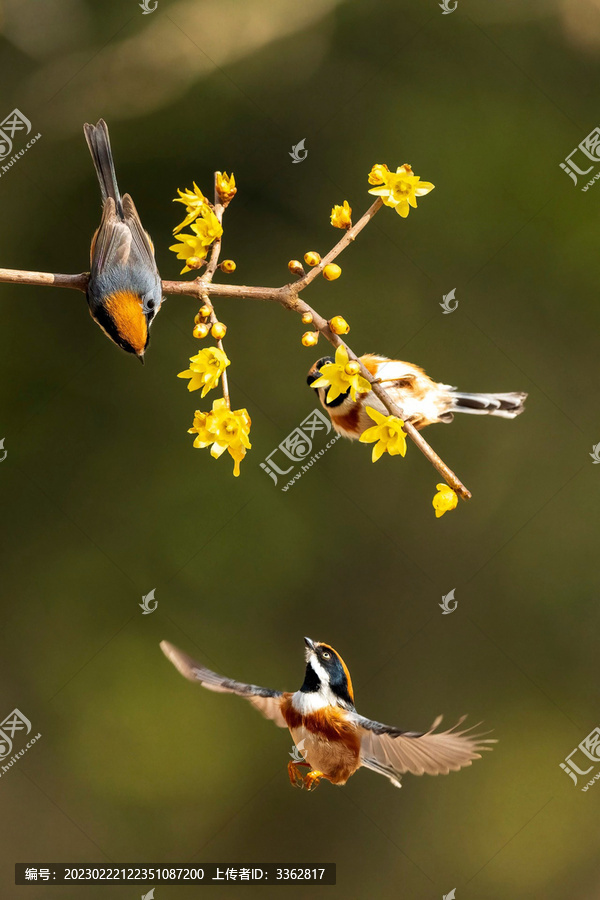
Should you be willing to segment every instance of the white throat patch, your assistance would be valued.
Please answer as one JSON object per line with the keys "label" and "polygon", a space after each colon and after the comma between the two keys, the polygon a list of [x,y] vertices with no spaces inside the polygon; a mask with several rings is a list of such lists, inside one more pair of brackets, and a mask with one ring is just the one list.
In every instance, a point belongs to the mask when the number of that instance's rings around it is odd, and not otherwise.
{"label": "white throat patch", "polygon": [[306,715],[328,706],[337,706],[337,701],[336,697],[331,690],[329,683],[329,674],[319,661],[314,651],[307,651],[306,656],[307,661],[318,677],[320,684],[319,690],[308,692],[297,691],[292,697],[292,705],[294,709],[302,715]]}

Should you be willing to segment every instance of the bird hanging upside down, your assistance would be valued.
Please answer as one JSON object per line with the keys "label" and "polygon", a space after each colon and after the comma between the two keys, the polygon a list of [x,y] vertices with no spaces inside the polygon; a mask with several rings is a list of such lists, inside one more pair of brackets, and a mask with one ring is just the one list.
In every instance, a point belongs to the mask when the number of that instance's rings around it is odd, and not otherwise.
{"label": "bird hanging upside down", "polygon": [[131,196],[127,193],[121,197],[117,183],[107,124],[101,118],[96,126],[84,124],[84,131],[100,186],[103,206],[101,223],[92,240],[91,249],[91,268],[87,292],[87,300],[91,316],[113,342],[127,352],[136,355],[142,362],[149,342],[149,328],[162,303],[162,284],[155,260],[153,243],[143,227]]}
{"label": "bird hanging upside down", "polygon": [[[185,677],[213,691],[233,693],[246,698],[264,715],[280,727],[288,727],[299,753],[299,760],[288,762],[288,772],[291,783],[312,790],[322,778],[340,786],[362,766],[386,776],[394,786],[401,787],[400,779],[404,773],[437,775],[459,770],[471,764],[494,740],[459,729],[464,717],[450,730],[434,732],[441,721],[440,716],[426,733],[409,732],[365,718],[356,712],[350,674],[339,654],[329,645],[305,638],[306,672],[302,687],[296,693],[276,691],[228,679],[205,668],[168,642],[163,641],[160,646],[166,656]],[[303,767],[309,770],[305,775],[299,771]]]}
{"label": "bird hanging upside down", "polygon": [[[460,392],[450,385],[435,382],[419,367],[403,361],[389,359],[380,355],[366,354],[359,359],[367,369],[383,387],[397,406],[403,411],[404,420],[410,422],[417,430],[438,422],[451,423],[455,412],[497,416],[511,419],[523,412],[527,394],[522,392],[506,393],[470,393]],[[358,439],[365,430],[374,425],[366,410],[367,405],[387,416],[388,412],[379,399],[372,391],[362,392],[353,390],[350,384],[345,391],[340,384],[332,394],[327,376],[329,366],[337,366],[332,357],[323,357],[312,366],[307,377],[307,383],[317,391],[321,403],[329,415],[336,431],[351,439]],[[348,365],[351,369],[354,362],[357,375],[358,367],[353,360]],[[362,377],[361,382],[368,384]]]}

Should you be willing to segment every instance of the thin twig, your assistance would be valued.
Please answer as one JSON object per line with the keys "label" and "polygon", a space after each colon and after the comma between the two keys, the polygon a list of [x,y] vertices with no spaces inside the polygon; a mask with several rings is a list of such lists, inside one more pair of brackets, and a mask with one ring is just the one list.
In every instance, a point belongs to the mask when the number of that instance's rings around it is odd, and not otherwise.
{"label": "thin twig", "polygon": [[[301,315],[309,312],[312,316],[312,323],[316,330],[336,348],[341,345],[345,347],[350,358],[359,361],[362,376],[370,382],[372,390],[389,413],[404,421],[404,429],[413,442],[443,477],[447,484],[463,499],[469,499],[472,495],[457,476],[444,462],[412,424],[404,419],[403,412],[393,401],[379,380],[368,371],[354,352],[340,337],[331,331],[328,321],[302,299],[299,295],[356,237],[382,207],[382,201],[379,197],[358,221],[344,235],[320,263],[295,282],[278,287],[265,287],[238,285],[213,284],[212,279],[216,271],[221,247],[220,238],[213,243],[210,259],[202,278],[191,281],[162,281],[163,294],[199,296],[205,301],[210,297],[253,299],[269,302],[274,302]],[[0,269],[0,282],[22,284],[71,288],[86,292],[89,274],[68,275]],[[215,192],[215,213],[221,223],[224,209]],[[226,374],[222,373],[222,382],[224,395],[229,405],[229,395]],[[207,302],[212,311],[211,322],[217,321],[212,302]],[[218,346],[223,349],[222,341],[218,341]]]}
{"label": "thin twig", "polygon": [[347,230],[344,235],[340,240],[321,261],[319,264],[311,269],[297,282],[293,286],[298,294],[313,281],[322,271],[327,265],[337,258],[340,254],[356,237],[364,228],[381,208],[383,204],[383,200],[378,197],[357,223]]}

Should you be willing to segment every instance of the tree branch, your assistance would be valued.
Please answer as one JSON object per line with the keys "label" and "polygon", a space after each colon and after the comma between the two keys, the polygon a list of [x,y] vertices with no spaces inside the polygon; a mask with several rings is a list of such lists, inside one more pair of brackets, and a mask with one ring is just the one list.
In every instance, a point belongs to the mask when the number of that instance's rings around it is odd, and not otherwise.
{"label": "tree branch", "polygon": [[[362,364],[357,356],[347,344],[330,329],[328,320],[324,318],[298,295],[322,273],[324,267],[336,259],[364,228],[384,204],[379,197],[358,221],[344,235],[321,261],[295,282],[278,287],[263,287],[239,285],[213,284],[212,279],[216,271],[221,247],[221,239],[213,243],[209,262],[202,278],[191,281],[162,281],[163,294],[188,295],[205,302],[212,297],[252,299],[276,303],[301,315],[311,313],[313,327],[335,347],[342,345],[346,348],[350,359],[357,360],[361,366],[361,375],[371,383],[372,390],[382,403],[388,412],[404,421],[404,430],[413,442],[437,470],[451,488],[463,499],[469,499],[472,495],[453,471],[449,468],[412,424],[404,419],[403,412],[393,401],[386,390]],[[86,272],[78,275],[67,275],[4,269],[0,269],[0,282],[8,283],[60,287],[86,291],[89,276]],[[215,213],[221,223],[224,208],[215,189]],[[224,396],[229,404],[229,395],[226,377],[223,372],[222,381]],[[210,321],[214,323],[217,319],[213,309]],[[218,340],[218,346],[223,349],[222,342]]]}

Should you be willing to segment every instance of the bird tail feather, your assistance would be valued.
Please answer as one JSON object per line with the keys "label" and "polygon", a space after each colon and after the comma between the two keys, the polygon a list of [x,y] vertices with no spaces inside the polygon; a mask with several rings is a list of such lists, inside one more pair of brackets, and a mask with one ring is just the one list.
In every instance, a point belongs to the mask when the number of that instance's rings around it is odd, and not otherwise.
{"label": "bird tail feather", "polygon": [[524,411],[527,394],[523,392],[501,393],[469,393],[452,391],[453,411],[481,415],[488,414],[511,419],[516,417]]}
{"label": "bird tail feather", "polygon": [[84,132],[94,165],[100,186],[103,202],[109,197],[114,200],[116,208],[118,214],[123,218],[123,209],[116,177],[108,129],[105,121],[101,118],[96,125],[84,124]]}

